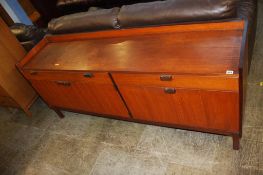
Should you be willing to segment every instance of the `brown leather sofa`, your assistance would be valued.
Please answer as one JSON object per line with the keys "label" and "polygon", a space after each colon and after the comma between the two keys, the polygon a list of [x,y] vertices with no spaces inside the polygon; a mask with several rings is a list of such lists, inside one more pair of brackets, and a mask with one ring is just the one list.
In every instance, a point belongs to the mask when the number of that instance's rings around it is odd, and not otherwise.
{"label": "brown leather sofa", "polygon": [[153,0],[57,0],[56,6],[60,13],[61,14],[68,14],[85,11],[90,7],[110,8],[116,7],[120,7],[123,5],[128,5],[138,3],[155,1]]}
{"label": "brown leather sofa", "polygon": [[37,26],[31,25],[27,25],[20,23],[14,23],[10,28],[11,31],[16,37],[20,43],[25,49],[26,51],[30,51],[45,35],[46,33],[46,29],[35,27]]}
{"label": "brown leather sofa", "polygon": [[[140,3],[135,3],[139,0],[111,0],[113,1],[105,0],[58,0],[57,5],[61,8],[69,7],[75,5],[75,9],[79,5],[83,8],[78,10],[88,9],[86,11],[63,16],[50,21],[48,25],[48,31],[52,34],[60,34],[81,32],[116,29],[137,27],[165,25],[172,25],[178,23],[211,21],[220,20],[232,20],[238,18],[242,18],[248,21],[249,26],[248,30],[249,46],[249,58],[251,59],[254,43],[256,26],[257,12],[257,0],[173,0],[155,1]],[[111,7],[110,5],[104,2],[111,2],[118,5],[106,9],[101,7]],[[94,8],[93,5],[96,5],[100,7]]]}

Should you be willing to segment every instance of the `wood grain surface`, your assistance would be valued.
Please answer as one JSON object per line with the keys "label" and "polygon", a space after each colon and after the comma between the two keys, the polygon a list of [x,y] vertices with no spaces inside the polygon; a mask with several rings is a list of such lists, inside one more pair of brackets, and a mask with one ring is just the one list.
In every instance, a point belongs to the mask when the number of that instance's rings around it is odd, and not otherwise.
{"label": "wood grain surface", "polygon": [[79,112],[110,116],[123,116],[119,119],[131,121],[140,121],[192,129],[222,134],[233,135],[234,149],[239,149],[239,141],[237,137],[241,136],[242,102],[242,91],[240,85],[242,81],[242,71],[240,57],[243,52],[243,37],[244,21],[238,21],[154,27],[108,31],[52,36],[48,36],[39,44],[17,65],[47,103],[63,118],[63,114],[58,109],[64,109]]}
{"label": "wood grain surface", "polygon": [[5,24],[0,17],[0,84],[5,94],[0,103],[6,106],[18,107],[22,108],[26,113],[29,107],[37,96],[36,92],[34,90],[31,86],[23,76],[16,68],[16,63],[24,57],[26,53],[24,49],[15,37],[10,31],[6,24]]}
{"label": "wood grain surface", "polygon": [[54,76],[45,76],[45,78],[35,78],[31,79],[32,84],[35,88],[40,94],[43,99],[51,106],[60,107],[97,113],[103,114],[114,115],[125,117],[129,117],[128,112],[123,101],[121,99],[119,95],[111,81],[110,77],[105,73],[96,74],[91,78],[86,78],[82,76],[84,78],[80,79],[77,75],[75,78],[66,74],[63,77],[55,75],[57,74],[53,72]]}
{"label": "wood grain surface", "polygon": [[173,94],[167,94],[164,88],[158,87],[130,86],[119,86],[119,89],[125,100],[134,118],[144,120],[174,124],[178,124],[187,126],[204,128],[235,132],[239,131],[239,102],[238,93],[228,92],[194,90],[180,89],[174,89],[177,91]]}
{"label": "wood grain surface", "polygon": [[[155,86],[181,88],[193,89],[214,90],[238,91],[239,87],[239,76],[237,75],[206,76],[196,75],[184,75],[164,74],[166,73],[160,74],[142,74],[136,73],[138,74],[130,73],[113,73],[112,75],[117,85],[124,85],[147,86]],[[161,79],[162,76],[170,76],[171,80],[166,81]]]}
{"label": "wood grain surface", "polygon": [[39,52],[29,63],[25,65],[24,69],[57,70],[69,70],[110,71],[124,71],[137,72],[141,71],[150,72],[164,72],[187,73],[197,74],[214,73],[222,74],[229,70],[233,70],[236,74],[238,71],[239,55],[241,46],[242,32],[238,31],[204,31],[199,32],[191,32],[155,35],[151,36],[140,36],[128,37],[112,38],[92,39],[80,41],[61,42],[55,43],[50,43]]}

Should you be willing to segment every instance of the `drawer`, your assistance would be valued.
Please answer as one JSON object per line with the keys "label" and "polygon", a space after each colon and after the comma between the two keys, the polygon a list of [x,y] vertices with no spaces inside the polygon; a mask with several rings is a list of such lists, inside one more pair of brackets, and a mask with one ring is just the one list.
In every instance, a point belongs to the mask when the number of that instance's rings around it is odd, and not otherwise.
{"label": "drawer", "polygon": [[112,84],[111,78],[109,77],[108,73],[104,72],[85,72],[63,71],[34,71],[27,70],[23,71],[23,73],[26,78],[30,80],[40,80],[63,81],[63,80],[70,81],[79,81],[87,83],[88,82],[95,83],[108,84]]}
{"label": "drawer", "polygon": [[17,107],[18,107],[17,103],[11,98],[6,96],[0,96],[0,105],[4,106]]}
{"label": "drawer", "polygon": [[114,80],[117,84],[119,86],[125,85],[148,86],[172,87],[177,88],[195,89],[214,90],[215,90],[238,91],[239,85],[239,76],[237,75],[227,75],[213,76],[191,75],[184,75],[162,74],[147,74],[113,73],[112,75]]}

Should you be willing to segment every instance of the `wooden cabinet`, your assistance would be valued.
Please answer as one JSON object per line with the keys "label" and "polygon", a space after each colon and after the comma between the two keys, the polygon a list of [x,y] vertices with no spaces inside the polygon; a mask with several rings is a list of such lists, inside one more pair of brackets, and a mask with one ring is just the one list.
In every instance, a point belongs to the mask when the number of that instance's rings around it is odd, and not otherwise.
{"label": "wooden cabinet", "polygon": [[16,63],[23,58],[27,54],[23,48],[12,33],[11,33],[9,29],[2,19],[0,17],[0,106],[20,108],[26,112],[30,117],[31,115],[29,109],[32,104],[37,97],[38,96],[34,89],[30,85],[28,81],[20,74],[16,67]]}
{"label": "wooden cabinet", "polygon": [[131,29],[53,36],[45,37],[18,65],[19,69],[48,104],[62,117],[60,110],[67,110],[111,117],[130,121],[148,123],[184,129],[188,129],[232,136],[234,149],[238,149],[241,130],[243,99],[243,85],[247,73],[242,68],[246,66],[246,60],[244,52],[243,32],[244,28],[244,21],[236,21],[227,22],[191,24]]}
{"label": "wooden cabinet", "polygon": [[53,72],[32,72],[30,77],[28,73],[27,76],[31,81],[32,84],[35,88],[41,95],[44,100],[51,106],[62,108],[70,110],[77,110],[85,112],[100,114],[104,114],[123,117],[130,117],[124,103],[121,98],[107,73],[93,73],[89,72],[73,73],[65,72],[67,73]]}

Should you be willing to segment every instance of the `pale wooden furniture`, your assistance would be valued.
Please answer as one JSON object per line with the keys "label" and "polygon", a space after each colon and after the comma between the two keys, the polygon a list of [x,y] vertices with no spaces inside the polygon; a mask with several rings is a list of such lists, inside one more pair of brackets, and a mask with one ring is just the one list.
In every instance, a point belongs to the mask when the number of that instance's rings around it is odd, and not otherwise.
{"label": "pale wooden furniture", "polygon": [[228,135],[233,137],[233,148],[238,150],[241,133],[241,129],[243,98],[243,80],[246,76],[247,58],[244,51],[246,38],[244,30],[244,21],[236,21],[212,23],[179,25],[119,30],[120,31],[105,31],[89,33],[54,36],[49,36],[42,40],[18,65],[23,74],[32,84],[49,106],[55,110],[59,116],[63,117],[60,109],[105,116],[131,121],[147,123],[206,132]]}
{"label": "pale wooden furniture", "polygon": [[37,97],[36,93],[27,80],[20,74],[15,65],[21,59],[26,55],[26,51],[24,49],[19,43],[15,37],[9,30],[9,29],[2,19],[0,17],[0,105],[3,106],[20,108],[25,111],[28,115],[32,115],[29,111],[30,106]]}

